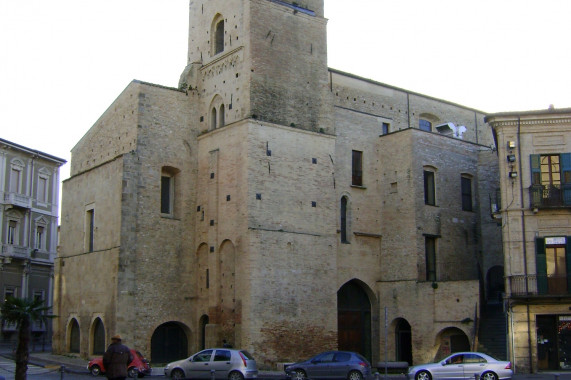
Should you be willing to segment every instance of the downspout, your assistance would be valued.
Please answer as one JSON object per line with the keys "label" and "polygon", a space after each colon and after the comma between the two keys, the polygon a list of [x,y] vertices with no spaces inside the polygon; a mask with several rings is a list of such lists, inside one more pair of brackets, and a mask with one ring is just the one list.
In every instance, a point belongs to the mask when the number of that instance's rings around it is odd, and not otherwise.
{"label": "downspout", "polygon": [[[525,284],[526,295],[529,292],[528,277],[527,243],[525,217],[524,194],[522,171],[521,135],[521,121],[520,116],[518,116],[517,127],[517,139],[518,153],[520,192],[521,218],[522,232],[523,248],[524,270],[524,274],[526,279]],[[529,303],[526,304],[527,318],[528,350],[528,357],[530,368],[530,373],[533,373],[532,352],[531,329],[530,312]]]}
{"label": "downspout", "polygon": [[410,103],[409,94],[407,91],[407,105],[408,123],[408,128],[411,128],[411,122],[410,107]]}

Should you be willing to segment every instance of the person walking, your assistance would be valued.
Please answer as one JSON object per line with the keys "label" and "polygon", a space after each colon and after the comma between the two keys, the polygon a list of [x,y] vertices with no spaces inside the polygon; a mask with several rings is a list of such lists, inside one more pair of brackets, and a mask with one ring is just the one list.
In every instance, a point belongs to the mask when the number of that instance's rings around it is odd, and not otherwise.
{"label": "person walking", "polygon": [[112,342],[109,346],[103,357],[103,363],[105,370],[106,377],[110,380],[125,380],[127,376],[128,366],[133,359],[130,349],[125,345],[122,344],[122,339],[120,335],[114,335],[111,339]]}

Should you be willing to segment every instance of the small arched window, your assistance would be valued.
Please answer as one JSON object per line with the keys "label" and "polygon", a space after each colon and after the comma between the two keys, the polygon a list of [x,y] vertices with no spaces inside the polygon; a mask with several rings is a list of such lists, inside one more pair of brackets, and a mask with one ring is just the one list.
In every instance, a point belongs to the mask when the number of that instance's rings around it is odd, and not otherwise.
{"label": "small arched window", "polygon": [[225,107],[223,103],[220,107],[219,116],[219,127],[223,127],[225,124]]}
{"label": "small arched window", "polygon": [[210,118],[211,123],[210,130],[212,130],[216,129],[217,125],[217,112],[215,107],[214,106],[211,110],[211,120]]}
{"label": "small arched window", "polygon": [[429,121],[425,119],[420,119],[419,122],[419,129],[430,132],[432,131],[432,122]]}

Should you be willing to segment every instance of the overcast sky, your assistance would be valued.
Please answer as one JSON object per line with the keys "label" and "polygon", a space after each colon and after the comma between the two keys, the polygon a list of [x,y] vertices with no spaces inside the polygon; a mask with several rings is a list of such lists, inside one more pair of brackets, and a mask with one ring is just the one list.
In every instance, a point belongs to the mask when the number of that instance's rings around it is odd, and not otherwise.
{"label": "overcast sky", "polygon": [[[545,109],[551,104],[558,108],[571,107],[571,0],[325,0],[325,14],[328,19],[328,63],[330,67],[384,83],[443,99],[488,112]],[[189,0],[0,0],[0,137],[70,161],[70,150],[133,79],[175,87],[186,64]],[[62,178],[69,177],[69,163],[62,168]]]}

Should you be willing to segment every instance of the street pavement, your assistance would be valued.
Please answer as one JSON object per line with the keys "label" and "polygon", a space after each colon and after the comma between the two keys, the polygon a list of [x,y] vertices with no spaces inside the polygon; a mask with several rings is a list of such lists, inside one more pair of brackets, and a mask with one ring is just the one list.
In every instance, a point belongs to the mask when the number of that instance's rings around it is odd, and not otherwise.
{"label": "street pavement", "polygon": [[[79,357],[71,355],[55,355],[50,352],[34,352],[30,354],[28,370],[28,380],[75,379],[87,379],[91,377],[87,369],[87,365],[88,361]],[[514,374],[513,380],[571,380],[571,371],[555,371],[530,374]],[[4,376],[7,380],[13,380],[14,376],[15,364],[10,353],[0,352],[0,375]],[[285,374],[281,371],[260,371],[258,377],[261,380],[285,380]],[[164,367],[153,367],[151,377],[164,377]],[[387,380],[405,380],[406,376],[402,374],[388,374]],[[374,380],[384,380],[386,376],[382,373],[376,376]],[[63,365],[64,373],[61,372]]]}

